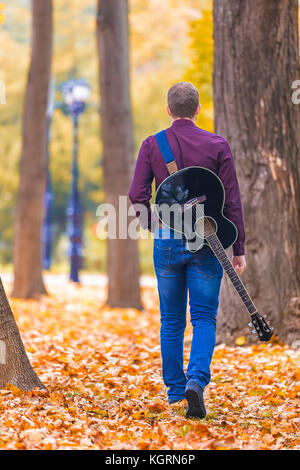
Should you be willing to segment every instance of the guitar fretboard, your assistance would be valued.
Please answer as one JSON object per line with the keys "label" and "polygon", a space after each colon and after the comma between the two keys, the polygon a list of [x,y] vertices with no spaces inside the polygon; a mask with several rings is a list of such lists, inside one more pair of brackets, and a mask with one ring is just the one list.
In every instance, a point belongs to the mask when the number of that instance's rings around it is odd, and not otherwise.
{"label": "guitar fretboard", "polygon": [[239,276],[236,272],[221,243],[218,237],[215,233],[210,234],[205,237],[208,243],[215,255],[218,259],[221,265],[226,272],[237,292],[250,314],[251,315],[257,311],[255,306],[243,284]]}

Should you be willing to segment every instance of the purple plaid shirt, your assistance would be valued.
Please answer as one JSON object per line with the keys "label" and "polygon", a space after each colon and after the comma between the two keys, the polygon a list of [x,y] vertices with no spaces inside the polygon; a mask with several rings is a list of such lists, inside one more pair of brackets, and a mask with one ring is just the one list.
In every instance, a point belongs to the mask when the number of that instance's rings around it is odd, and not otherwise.
{"label": "purple plaid shirt", "polygon": [[[238,232],[238,237],[233,247],[233,252],[236,256],[244,254],[245,233],[242,207],[239,188],[230,147],[225,138],[208,132],[197,127],[191,120],[183,119],[174,120],[171,127],[166,130],[167,137],[179,169],[192,166],[199,166],[207,168],[219,176],[225,188],[225,196],[224,215],[236,225]],[[150,229],[152,217],[150,202],[152,195],[152,182],[155,177],[156,189],[169,174],[155,139],[153,135],[144,140],[140,149],[132,182],[129,193],[129,197],[132,204],[141,204],[147,207],[148,215],[147,221],[140,220],[142,227]]]}

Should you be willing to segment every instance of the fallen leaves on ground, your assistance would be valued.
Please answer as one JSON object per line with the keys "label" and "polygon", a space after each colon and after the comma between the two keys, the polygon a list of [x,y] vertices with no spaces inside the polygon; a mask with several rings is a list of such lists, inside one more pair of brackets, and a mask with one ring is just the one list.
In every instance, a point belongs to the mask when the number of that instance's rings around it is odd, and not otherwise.
{"label": "fallen leaves on ground", "polygon": [[[159,342],[159,314],[157,294],[153,287],[142,288],[145,311],[129,309],[111,309],[105,306],[106,289],[92,285],[83,287],[58,282],[54,275],[49,281],[50,296],[39,301],[22,301],[13,299],[11,303],[31,362],[49,391],[23,392],[11,386],[0,392],[0,448],[15,449],[299,449],[299,353],[285,346],[266,344],[238,347],[216,346],[212,366],[212,381],[205,391],[208,414],[204,420],[186,420],[185,415],[185,402],[169,406],[166,397],[166,391],[162,381]],[[187,364],[192,330],[188,327],[186,334],[185,360]]]}

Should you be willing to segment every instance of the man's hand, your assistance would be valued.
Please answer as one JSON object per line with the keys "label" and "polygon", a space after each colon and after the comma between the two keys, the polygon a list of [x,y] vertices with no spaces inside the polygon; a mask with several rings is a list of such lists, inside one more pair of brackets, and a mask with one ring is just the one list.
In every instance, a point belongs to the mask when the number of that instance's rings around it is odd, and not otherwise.
{"label": "man's hand", "polygon": [[246,260],[244,255],[240,256],[233,256],[232,261],[232,263],[238,274],[241,275],[244,271],[246,267]]}

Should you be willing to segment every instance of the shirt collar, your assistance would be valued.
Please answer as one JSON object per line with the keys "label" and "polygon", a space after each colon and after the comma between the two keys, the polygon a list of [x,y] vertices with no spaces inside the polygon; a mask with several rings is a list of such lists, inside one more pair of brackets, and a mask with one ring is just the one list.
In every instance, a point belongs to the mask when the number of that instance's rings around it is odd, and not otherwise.
{"label": "shirt collar", "polygon": [[188,119],[181,118],[183,119],[178,119],[173,121],[172,123],[172,127],[186,127],[184,126],[191,127],[196,127],[196,125],[192,120]]}

